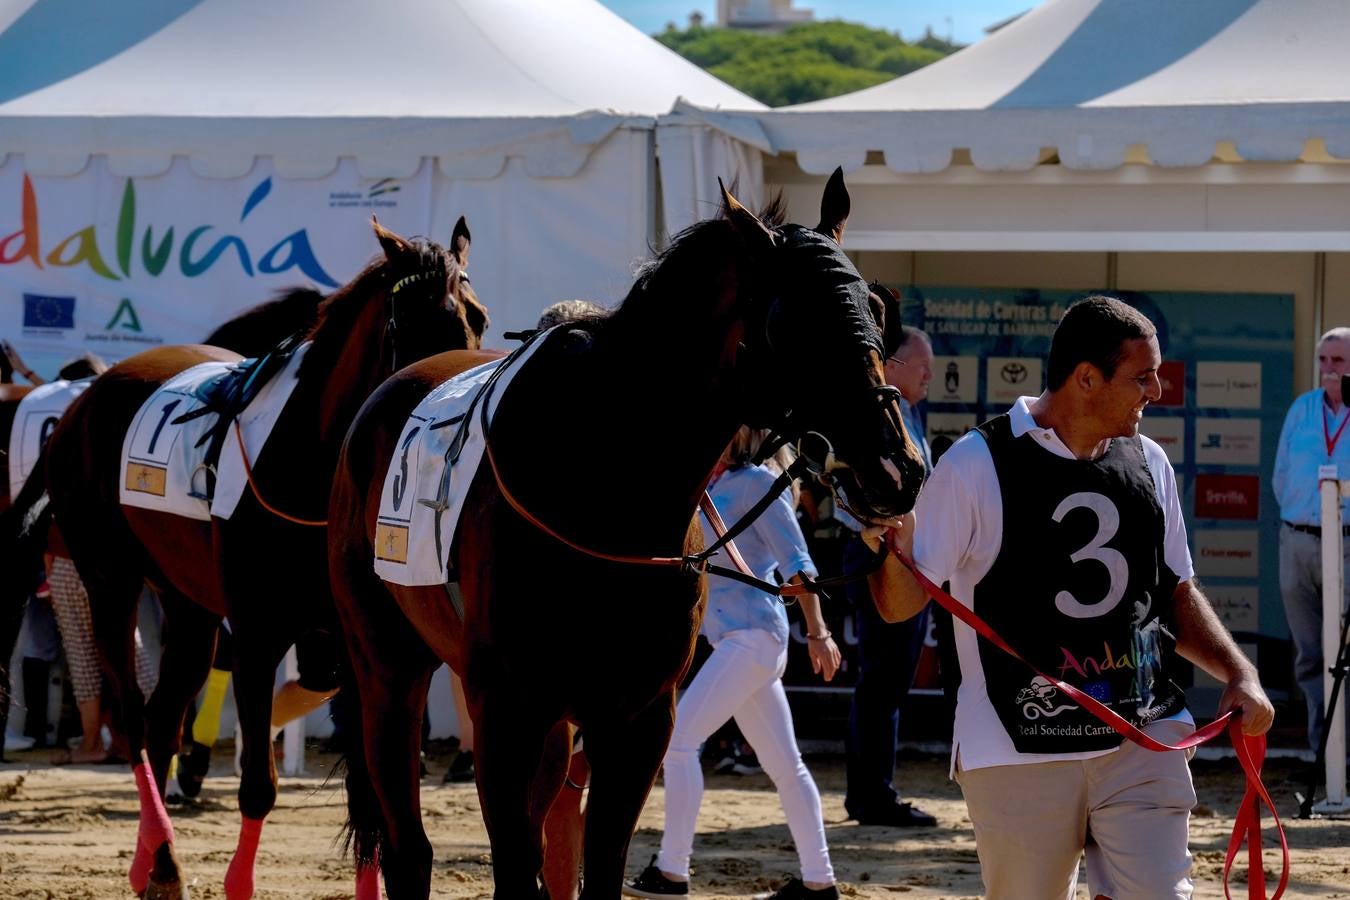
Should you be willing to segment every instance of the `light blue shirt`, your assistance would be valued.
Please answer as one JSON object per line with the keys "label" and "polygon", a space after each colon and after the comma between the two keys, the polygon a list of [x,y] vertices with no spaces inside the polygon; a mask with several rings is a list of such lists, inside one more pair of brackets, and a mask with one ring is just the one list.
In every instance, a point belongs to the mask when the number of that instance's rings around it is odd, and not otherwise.
{"label": "light blue shirt", "polygon": [[[786,580],[803,571],[811,578],[817,573],[794,513],[792,491],[785,489],[757,520],[733,541],[755,577],[772,583],[775,570]],[[701,631],[715,645],[727,632],[746,629],[760,629],[772,633],[781,644],[786,645],[789,629],[785,606],[777,597],[740,582],[710,574],[708,604]],[[778,475],[762,465],[726,470],[708,489],[714,505],[729,528],[768,492]],[[735,568],[723,549],[711,559],[714,564]],[[706,547],[717,538],[701,515]]]}
{"label": "light blue shirt", "polygon": [[[1333,414],[1325,401],[1325,389],[1318,388],[1297,397],[1288,411],[1280,435],[1272,483],[1283,521],[1301,525],[1321,526],[1321,504],[1319,492],[1319,466],[1335,463],[1338,467],[1338,478],[1350,478],[1350,424],[1340,435],[1331,454],[1327,452],[1327,435],[1335,436],[1349,413],[1344,405],[1338,413]],[[1343,505],[1342,516],[1345,522],[1346,511]]]}

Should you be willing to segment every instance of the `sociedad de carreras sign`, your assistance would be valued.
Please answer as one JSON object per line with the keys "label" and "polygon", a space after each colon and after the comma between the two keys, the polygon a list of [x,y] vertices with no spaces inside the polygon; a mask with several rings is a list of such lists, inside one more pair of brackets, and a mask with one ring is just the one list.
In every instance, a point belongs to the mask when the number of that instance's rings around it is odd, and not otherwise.
{"label": "sociedad de carreras sign", "polygon": [[[200,224],[180,229],[178,225],[138,221],[135,182],[128,178],[121,197],[115,232],[109,233],[94,223],[64,235],[43,233],[40,199],[28,174],[24,174],[20,202],[19,228],[3,234],[4,220],[0,211],[0,265],[30,264],[38,268],[85,268],[98,276],[113,281],[142,276],[158,277],[167,271],[177,271],[189,279],[202,276],[217,265],[234,265],[247,276],[281,274],[296,268],[316,283],[335,289],[338,285],[317,260],[306,229],[301,228],[271,243],[251,243],[215,224]],[[272,177],[266,177],[251,191],[242,208],[239,220],[242,224],[272,191]]]}

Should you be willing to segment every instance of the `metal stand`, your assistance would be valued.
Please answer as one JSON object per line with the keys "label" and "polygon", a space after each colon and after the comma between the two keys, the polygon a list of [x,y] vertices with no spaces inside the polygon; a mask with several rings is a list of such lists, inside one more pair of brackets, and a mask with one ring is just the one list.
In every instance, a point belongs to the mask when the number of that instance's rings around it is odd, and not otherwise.
{"label": "metal stand", "polygon": [[[1347,636],[1350,631],[1350,620],[1344,616],[1344,568],[1341,499],[1347,492],[1350,482],[1339,482],[1336,466],[1326,466],[1320,473],[1323,587],[1323,623],[1322,646],[1324,660],[1335,660],[1324,673],[1324,692],[1327,698],[1322,733],[1315,762],[1311,771],[1306,794],[1299,794],[1299,818],[1350,816],[1350,806],[1346,794],[1346,748],[1344,699],[1341,695],[1341,687],[1350,668],[1350,660],[1347,656]],[[1325,774],[1326,797],[1322,802],[1313,803],[1320,772]]]}

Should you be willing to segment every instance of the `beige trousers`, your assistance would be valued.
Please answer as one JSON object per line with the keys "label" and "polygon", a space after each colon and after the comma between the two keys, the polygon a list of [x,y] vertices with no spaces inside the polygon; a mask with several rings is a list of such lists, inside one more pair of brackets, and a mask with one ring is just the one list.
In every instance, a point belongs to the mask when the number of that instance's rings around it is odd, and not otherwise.
{"label": "beige trousers", "polygon": [[[1073,900],[1080,857],[1086,853],[1090,895],[1118,900],[1188,900],[1192,897],[1191,856],[1187,847],[1189,815],[1196,801],[1186,752],[1152,752],[1127,741],[1117,751],[1095,759],[980,768],[957,772],[975,833],[986,896],[992,900]],[[1192,732],[1191,725],[1165,720],[1144,729],[1153,739],[1174,744]]]}

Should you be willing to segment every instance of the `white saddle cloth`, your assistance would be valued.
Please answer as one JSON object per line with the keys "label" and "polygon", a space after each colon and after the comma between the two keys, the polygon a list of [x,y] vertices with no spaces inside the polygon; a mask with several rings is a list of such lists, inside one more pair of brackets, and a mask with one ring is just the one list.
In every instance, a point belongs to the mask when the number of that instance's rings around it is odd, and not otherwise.
{"label": "white saddle cloth", "polygon": [[[235,434],[227,435],[219,461],[213,500],[209,504],[204,495],[207,485],[203,464],[206,448],[195,444],[216,423],[217,415],[205,415],[177,425],[172,421],[202,405],[194,390],[207,380],[234,367],[236,363],[208,362],[189,368],[162,385],[139,409],[123,443],[120,503],[208,522],[212,516],[229,519],[246,489],[246,476]],[[282,370],[273,376],[238,418],[250,464],[255,464],[281,412],[296,386],[298,369],[311,344],[301,344]]]}
{"label": "white saddle cloth", "polygon": [[[444,584],[447,580],[447,562],[465,497],[482,459],[484,448],[479,408],[468,409],[482,387],[505,360],[498,360],[473,368],[439,385],[415,408],[404,428],[384,481],[377,523],[374,570],[384,581],[411,586]],[[450,467],[445,511],[440,519],[440,539],[437,543],[435,510],[420,501],[436,502],[447,465],[446,454],[465,416],[469,416],[469,432],[457,461]],[[544,340],[542,335],[527,346],[496,382],[487,411],[489,422],[510,381]]]}
{"label": "white saddle cloth", "polygon": [[93,379],[83,379],[76,381],[57,380],[36,387],[21,399],[17,409],[10,436],[8,466],[9,470],[10,497],[16,496],[35,466],[41,450],[52,430],[71,403],[88,387]]}

